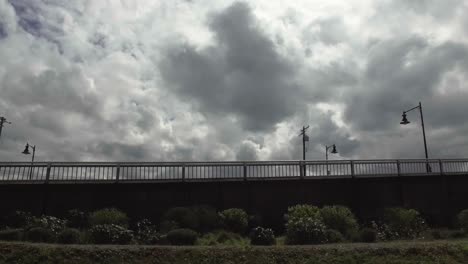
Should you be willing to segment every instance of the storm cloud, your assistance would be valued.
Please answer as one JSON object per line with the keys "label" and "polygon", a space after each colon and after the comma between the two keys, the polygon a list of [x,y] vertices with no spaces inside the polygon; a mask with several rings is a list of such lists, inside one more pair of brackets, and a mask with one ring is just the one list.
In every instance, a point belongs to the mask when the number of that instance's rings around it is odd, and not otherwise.
{"label": "storm cloud", "polygon": [[277,2],[265,1],[138,1],[50,1],[0,0],[0,114],[12,122],[4,127],[0,141],[0,160],[27,160],[20,152],[26,143],[37,145],[37,160],[94,161],[98,160],[161,161],[196,160],[285,160],[302,158],[302,144],[299,129],[310,124],[307,159],[324,159],[325,145],[336,144],[339,154],[329,158],[337,159],[423,158],[423,150],[419,115],[416,110],[407,114],[412,124],[400,127],[401,113],[422,101],[431,158],[464,157],[468,154],[466,114],[468,110],[468,35],[466,14],[468,7],[462,0],[438,1],[328,1],[319,5],[316,1]]}

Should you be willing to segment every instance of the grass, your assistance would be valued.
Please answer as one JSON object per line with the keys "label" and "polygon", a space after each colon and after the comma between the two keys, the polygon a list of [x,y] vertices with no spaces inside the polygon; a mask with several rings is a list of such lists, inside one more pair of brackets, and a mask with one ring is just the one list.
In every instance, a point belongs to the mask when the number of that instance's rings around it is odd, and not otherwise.
{"label": "grass", "polygon": [[444,263],[451,264],[468,262],[468,240],[459,240],[457,241],[439,241],[425,242],[405,241],[371,244],[357,243],[321,245],[317,246],[285,246],[257,247],[219,246],[215,247],[205,246],[184,247],[162,246],[127,246],[105,245],[101,246],[89,245],[62,245],[0,242],[0,263],[16,263],[20,264],[39,263],[101,264],[136,263],[143,263],[180,264],[184,263],[207,264],[213,263],[242,264],[288,264],[305,263],[310,264],[347,263],[376,263],[391,264],[422,263],[428,264],[435,263]]}

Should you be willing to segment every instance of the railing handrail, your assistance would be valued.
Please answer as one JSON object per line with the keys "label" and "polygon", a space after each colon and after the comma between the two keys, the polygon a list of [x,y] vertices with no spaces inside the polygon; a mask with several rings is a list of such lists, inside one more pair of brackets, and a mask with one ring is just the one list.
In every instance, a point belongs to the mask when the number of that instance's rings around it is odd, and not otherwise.
{"label": "railing handrail", "polygon": [[[155,164],[168,165],[195,165],[226,164],[230,165],[257,164],[267,164],[288,163],[290,164],[303,162],[304,163],[331,163],[333,162],[338,163],[363,162],[395,162],[398,160],[401,162],[437,162],[440,160],[444,162],[459,161],[468,161],[468,158],[461,158],[459,159],[389,159],[371,159],[367,160],[361,159],[339,160],[285,160],[257,161],[145,161],[141,162],[133,161],[84,161],[73,162],[61,161],[35,161],[33,165],[45,165],[52,164],[63,165],[67,164],[72,165],[78,164],[79,165],[83,164],[98,165],[113,165],[117,164],[124,165],[128,164],[131,165],[151,165]],[[0,165],[16,164],[18,165],[22,164],[29,165],[32,163],[28,161],[0,161]]]}

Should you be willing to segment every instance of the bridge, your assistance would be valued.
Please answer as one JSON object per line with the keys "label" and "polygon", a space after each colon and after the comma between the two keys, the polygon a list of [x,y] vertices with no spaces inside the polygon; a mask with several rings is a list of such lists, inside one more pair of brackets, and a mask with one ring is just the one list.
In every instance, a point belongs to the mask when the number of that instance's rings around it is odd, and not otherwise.
{"label": "bridge", "polygon": [[208,181],[238,181],[271,180],[315,179],[381,177],[419,176],[464,175],[468,174],[468,159],[430,159],[426,160],[407,159],[403,160],[350,160],[328,161],[256,161],[234,162],[37,162],[33,163],[27,162],[0,162],[0,184],[23,184],[28,183],[33,184],[48,183],[55,184],[106,183],[173,182]]}
{"label": "bridge", "polygon": [[279,229],[284,226],[283,215],[290,205],[306,203],[317,205],[348,205],[363,222],[378,217],[384,207],[399,206],[418,209],[431,224],[449,226],[453,224],[454,216],[462,209],[468,208],[468,159],[402,159],[398,160],[348,160],[320,161],[261,161],[229,162],[33,162],[0,162],[0,212],[6,213],[19,210],[63,216],[67,210],[76,208],[87,212],[106,207],[117,207],[128,213],[131,218],[138,219],[144,217],[157,219],[169,208],[177,206],[187,206],[205,204],[210,205],[220,210],[233,207],[242,208],[251,214],[260,214],[264,220],[264,225]]}

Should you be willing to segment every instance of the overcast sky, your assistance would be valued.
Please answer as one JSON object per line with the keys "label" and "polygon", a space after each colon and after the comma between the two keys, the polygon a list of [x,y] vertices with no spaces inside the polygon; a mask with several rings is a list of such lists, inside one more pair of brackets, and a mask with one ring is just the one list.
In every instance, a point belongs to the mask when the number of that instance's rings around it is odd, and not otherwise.
{"label": "overcast sky", "polygon": [[4,127],[0,141],[0,160],[27,161],[30,157],[21,154],[27,141],[37,146],[36,160],[79,161],[285,160],[302,158],[302,142],[298,135],[303,125],[310,125],[307,159],[325,159],[325,144],[336,144],[339,154],[330,159],[424,158],[424,150],[418,111],[408,112],[409,126],[400,126],[402,111],[413,107],[422,101],[430,159],[468,157],[468,31],[468,2],[463,0],[323,1],[280,1],[144,0],[72,0],[0,0],[0,115],[13,123]]}

